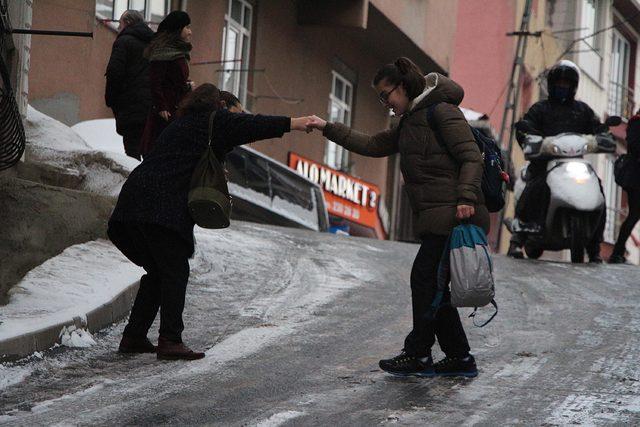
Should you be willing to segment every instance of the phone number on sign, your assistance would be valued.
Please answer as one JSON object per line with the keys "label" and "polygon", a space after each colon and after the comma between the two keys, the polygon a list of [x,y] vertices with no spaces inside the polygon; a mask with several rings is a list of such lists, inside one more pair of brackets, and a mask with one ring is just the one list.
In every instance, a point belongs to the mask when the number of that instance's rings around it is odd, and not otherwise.
{"label": "phone number on sign", "polygon": [[346,206],[339,202],[333,201],[331,208],[332,213],[338,214],[344,216],[352,218],[357,220],[360,219],[360,210],[349,206]]}

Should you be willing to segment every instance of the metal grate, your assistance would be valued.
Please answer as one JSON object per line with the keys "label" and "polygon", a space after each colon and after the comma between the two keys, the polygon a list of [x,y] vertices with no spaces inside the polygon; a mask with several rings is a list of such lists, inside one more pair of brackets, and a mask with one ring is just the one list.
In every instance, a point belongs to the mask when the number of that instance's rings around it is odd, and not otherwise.
{"label": "metal grate", "polygon": [[0,0],[0,171],[10,168],[20,160],[25,149],[25,133],[22,121],[14,94],[11,87],[9,68],[5,61],[8,56],[8,48],[6,42],[11,33],[8,17],[8,12],[6,0]]}

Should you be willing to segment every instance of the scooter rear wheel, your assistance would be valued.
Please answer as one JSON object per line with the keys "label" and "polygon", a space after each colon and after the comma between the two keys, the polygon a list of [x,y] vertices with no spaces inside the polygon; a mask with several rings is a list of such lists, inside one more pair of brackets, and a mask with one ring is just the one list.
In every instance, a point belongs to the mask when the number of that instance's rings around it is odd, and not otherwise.
{"label": "scooter rear wheel", "polygon": [[584,218],[578,215],[574,215],[569,218],[570,224],[570,241],[571,263],[584,263],[585,248],[587,240],[584,225]]}

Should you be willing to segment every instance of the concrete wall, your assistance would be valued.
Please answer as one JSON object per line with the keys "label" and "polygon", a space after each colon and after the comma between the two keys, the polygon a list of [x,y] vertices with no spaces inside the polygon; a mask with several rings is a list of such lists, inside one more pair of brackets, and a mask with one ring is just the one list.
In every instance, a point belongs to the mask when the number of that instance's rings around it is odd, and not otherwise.
{"label": "concrete wall", "polygon": [[[31,35],[16,34],[12,36],[15,49],[12,60],[12,85],[20,113],[24,117],[26,113],[28,101],[28,83],[30,56]],[[27,29],[31,28],[32,18],[32,0],[25,0],[18,2],[10,2],[9,7],[9,18],[14,29]]]}
{"label": "concrete wall", "polygon": [[111,117],[111,112],[104,104],[104,76],[115,34],[112,30],[98,23],[95,18],[95,0],[60,0],[55,2],[36,0],[33,6],[33,29],[94,32],[94,38],[39,36],[32,36],[29,101],[34,107],[66,124],[71,125],[87,119]]}
{"label": "concrete wall", "polygon": [[[457,28],[456,15],[465,8],[457,5],[466,5],[474,3],[485,10],[487,1],[453,0],[370,0],[371,4],[381,11],[388,19],[401,29],[418,46],[437,63],[446,70],[451,69]],[[497,9],[495,13],[501,13]],[[483,28],[479,24],[477,28]]]}

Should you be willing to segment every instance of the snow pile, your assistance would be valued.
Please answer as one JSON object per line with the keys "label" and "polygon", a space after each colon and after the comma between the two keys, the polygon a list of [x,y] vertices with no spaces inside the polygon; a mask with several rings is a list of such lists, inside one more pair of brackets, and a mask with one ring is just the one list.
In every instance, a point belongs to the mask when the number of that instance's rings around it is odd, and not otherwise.
{"label": "snow pile", "polygon": [[140,162],[112,149],[104,152],[104,145],[113,146],[112,135],[105,132],[104,138],[109,141],[101,143],[99,132],[89,132],[86,125],[80,127],[84,135],[92,135],[91,144],[87,143],[80,135],[71,128],[29,106],[25,123],[25,129],[27,141],[27,159],[66,169],[83,177],[82,185],[78,189],[105,195],[117,196],[124,182],[129,174]]}
{"label": "snow pile", "polygon": [[[69,247],[59,255],[49,260],[32,270],[15,286],[9,292],[9,303],[0,310],[0,341],[63,322],[69,322],[78,317],[84,318],[88,312],[110,301],[122,291],[140,278],[143,270],[130,262],[107,240],[98,240]],[[77,330],[69,330],[69,343],[88,342],[89,336]]]}
{"label": "snow pile", "polygon": [[115,119],[96,119],[82,122],[72,126],[71,129],[81,137],[91,149],[104,152],[112,153],[116,153],[121,155],[125,155],[122,137],[117,133]]}
{"label": "snow pile", "polygon": [[64,327],[61,331],[59,337],[61,345],[63,346],[75,348],[83,348],[90,347],[97,344],[90,332],[84,329],[78,328],[74,325],[70,325],[72,326]]}

